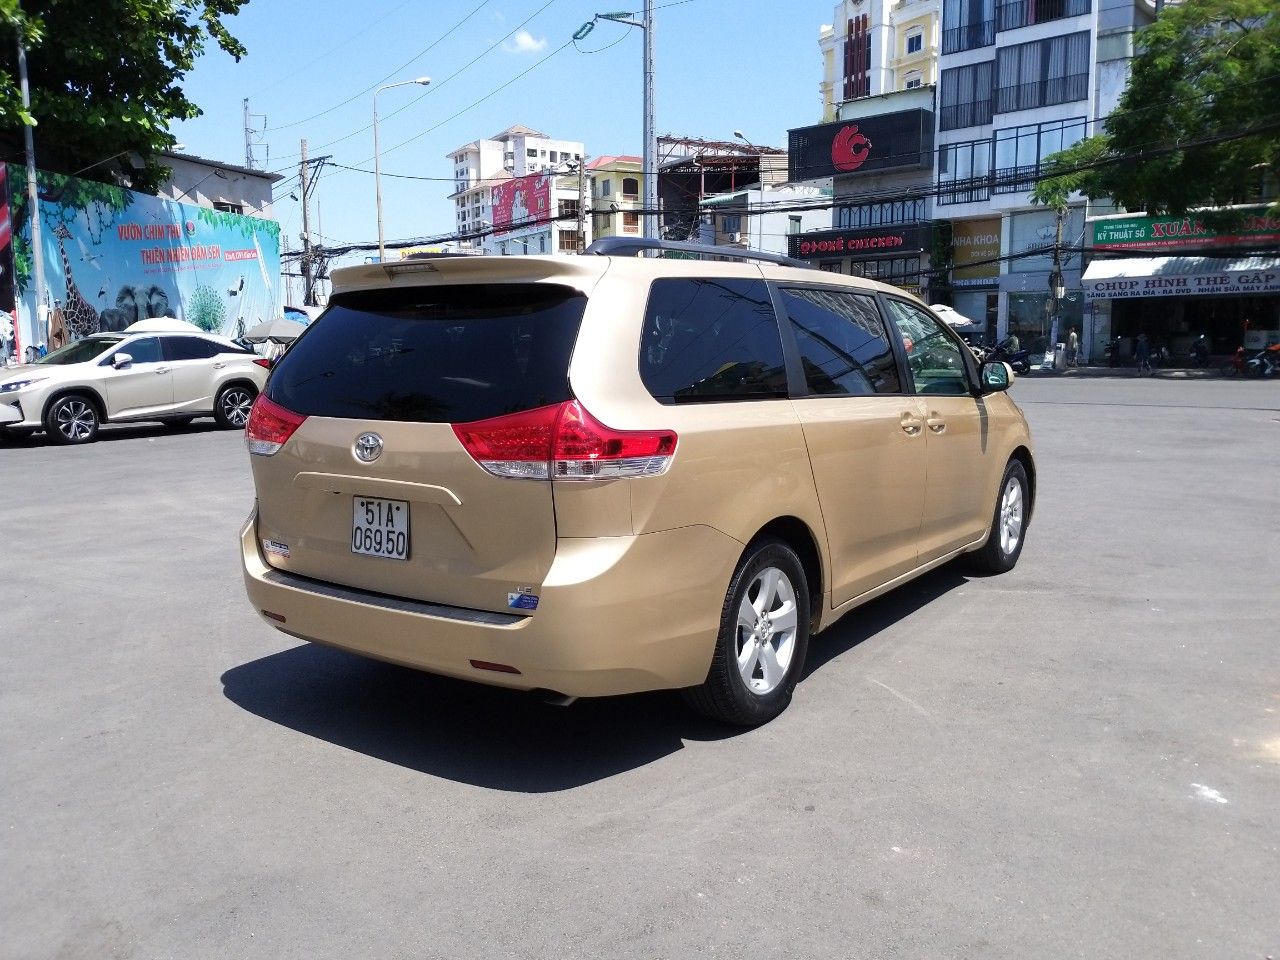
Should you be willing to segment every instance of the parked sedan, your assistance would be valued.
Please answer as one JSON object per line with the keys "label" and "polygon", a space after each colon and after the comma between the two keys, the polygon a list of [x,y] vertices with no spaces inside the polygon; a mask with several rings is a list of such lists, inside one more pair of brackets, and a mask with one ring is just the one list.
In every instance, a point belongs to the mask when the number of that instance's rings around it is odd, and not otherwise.
{"label": "parked sedan", "polygon": [[266,381],[268,362],[223,337],[192,332],[127,331],[121,333],[91,335],[61,348],[30,364],[0,370],[0,435],[26,435],[42,429],[56,444],[92,443],[102,422],[160,421],[172,425],[184,425],[199,416],[211,416],[226,429],[244,428],[251,406]]}

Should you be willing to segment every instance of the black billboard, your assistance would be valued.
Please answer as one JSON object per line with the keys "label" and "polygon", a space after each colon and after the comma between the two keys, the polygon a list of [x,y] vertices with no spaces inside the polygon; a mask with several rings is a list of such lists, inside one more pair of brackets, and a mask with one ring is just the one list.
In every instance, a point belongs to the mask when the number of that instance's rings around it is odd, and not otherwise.
{"label": "black billboard", "polygon": [[927,224],[916,224],[862,229],[838,229],[795,234],[788,237],[789,255],[794,258],[808,260],[853,257],[857,259],[870,259],[883,257],[919,255],[930,242],[931,230]]}
{"label": "black billboard", "polygon": [[916,108],[897,112],[789,130],[789,176],[792,182],[883,171],[932,168],[934,117],[932,111]]}

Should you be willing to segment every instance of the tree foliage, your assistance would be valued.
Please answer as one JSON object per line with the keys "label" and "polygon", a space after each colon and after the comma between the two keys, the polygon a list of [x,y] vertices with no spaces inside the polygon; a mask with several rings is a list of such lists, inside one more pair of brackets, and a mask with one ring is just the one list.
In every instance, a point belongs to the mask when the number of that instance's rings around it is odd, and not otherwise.
{"label": "tree foliage", "polygon": [[[69,174],[91,166],[82,176],[153,192],[169,175],[155,155],[175,143],[169,124],[201,115],[200,109],[188,99],[181,85],[210,40],[238,60],[247,51],[225,27],[222,19],[235,15],[247,0],[22,0],[0,0],[0,159],[19,162],[23,155],[23,125],[33,123],[39,167]],[[17,71],[17,42],[19,30],[25,36],[31,93],[31,115],[23,113]],[[127,153],[140,155],[144,167],[136,170]]]}
{"label": "tree foliage", "polygon": [[1050,158],[1046,177],[1033,189],[1032,200],[1052,206],[1064,205],[1069,192],[1079,191],[1091,199],[1111,197],[1127,209],[1181,215],[1194,208],[1220,206],[1254,200],[1265,177],[1280,178],[1280,9],[1275,0],[1186,0],[1183,4],[1166,6],[1156,22],[1139,32],[1129,81],[1116,110],[1105,120],[1103,131]]}

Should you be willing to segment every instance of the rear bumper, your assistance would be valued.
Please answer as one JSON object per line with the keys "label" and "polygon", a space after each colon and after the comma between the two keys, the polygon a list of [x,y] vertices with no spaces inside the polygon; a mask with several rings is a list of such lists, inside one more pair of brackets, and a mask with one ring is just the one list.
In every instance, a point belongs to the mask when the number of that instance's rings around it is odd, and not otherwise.
{"label": "rear bumper", "polygon": [[[522,690],[543,689],[571,696],[602,696],[701,684],[709,668],[725,592],[743,546],[709,527],[697,526],[637,536],[558,540],[556,558],[542,586],[537,609],[528,616],[468,610],[388,597],[286,574],[269,567],[259,549],[254,512],[241,532],[245,582],[251,603],[268,624],[292,636],[438,674]],[[513,666],[519,673],[501,673],[472,667],[471,660]]]}

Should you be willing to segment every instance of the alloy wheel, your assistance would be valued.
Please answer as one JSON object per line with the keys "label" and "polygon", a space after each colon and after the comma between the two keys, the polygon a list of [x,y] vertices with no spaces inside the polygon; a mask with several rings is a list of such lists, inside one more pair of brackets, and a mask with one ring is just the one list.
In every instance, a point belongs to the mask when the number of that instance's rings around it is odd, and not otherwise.
{"label": "alloy wheel", "polygon": [[249,418],[254,398],[247,390],[240,388],[234,388],[224,393],[221,401],[222,413],[227,422],[236,427],[241,427],[245,425]]}
{"label": "alloy wheel", "polygon": [[756,573],[740,604],[736,632],[736,661],[742,680],[751,692],[760,695],[768,694],[778,687],[786,676],[794,654],[798,621],[795,588],[787,574],[776,567],[769,566]]}
{"label": "alloy wheel", "polygon": [[91,437],[97,424],[97,413],[86,401],[76,398],[70,398],[59,404],[55,412],[55,419],[58,431],[70,442],[83,442]]}
{"label": "alloy wheel", "polygon": [[1010,477],[1006,484],[1001,498],[1000,513],[1000,540],[1001,550],[1007,555],[1013,554],[1020,541],[1023,525],[1023,488],[1017,477]]}

